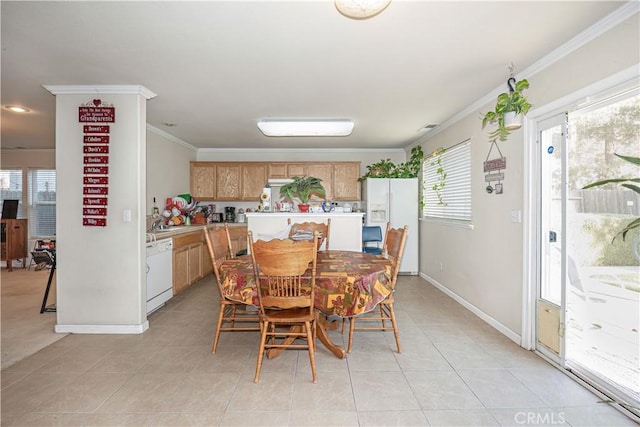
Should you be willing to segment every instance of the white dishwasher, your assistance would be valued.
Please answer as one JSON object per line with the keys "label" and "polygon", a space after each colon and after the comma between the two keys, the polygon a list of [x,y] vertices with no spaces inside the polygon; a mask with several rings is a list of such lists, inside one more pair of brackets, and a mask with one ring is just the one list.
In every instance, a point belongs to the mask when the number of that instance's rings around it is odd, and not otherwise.
{"label": "white dishwasher", "polygon": [[169,238],[152,242],[148,242],[146,246],[147,310],[147,314],[151,313],[159,308],[173,296],[172,281],[173,281],[172,270],[172,258],[173,240]]}

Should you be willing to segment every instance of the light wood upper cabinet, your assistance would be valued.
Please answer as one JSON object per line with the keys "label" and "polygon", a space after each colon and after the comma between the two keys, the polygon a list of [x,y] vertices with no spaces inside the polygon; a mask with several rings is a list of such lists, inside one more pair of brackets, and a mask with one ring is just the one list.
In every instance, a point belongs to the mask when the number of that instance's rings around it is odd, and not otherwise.
{"label": "light wood upper cabinet", "polygon": [[287,164],[285,163],[273,163],[268,165],[268,178],[280,178],[278,179],[286,178],[288,177],[287,172]]}
{"label": "light wood upper cabinet", "polygon": [[[355,201],[360,200],[361,194],[359,178],[360,174],[360,162],[274,162],[270,163],[262,162],[191,162],[190,169],[190,192],[198,200],[240,201],[241,200],[258,201],[261,193],[269,178],[289,178],[295,176],[314,176],[321,179],[325,188],[328,200],[337,201]],[[320,200],[314,196],[313,200]]]}
{"label": "light wood upper cabinet", "polygon": [[190,167],[190,194],[198,200],[216,200],[216,165],[209,162],[191,162]]}
{"label": "light wood upper cabinet", "polygon": [[258,201],[263,189],[267,182],[267,165],[262,163],[247,163],[241,165],[242,176],[241,185],[241,199],[244,200]]}
{"label": "light wood upper cabinet", "polygon": [[241,175],[241,167],[240,163],[228,163],[230,164],[216,163],[216,200],[241,200],[241,189],[240,185]]}
{"label": "light wood upper cabinet", "polygon": [[[322,184],[325,189],[326,196],[326,200],[333,200],[333,164],[321,163],[323,164],[309,164],[307,167],[307,175],[319,178],[322,180]],[[316,196],[312,196],[310,200],[323,200]]]}
{"label": "light wood upper cabinet", "polygon": [[357,180],[360,176],[360,162],[345,162],[343,163],[334,163],[333,165],[334,171],[333,200],[346,200],[351,201],[356,200],[360,200],[361,192],[361,183]]}
{"label": "light wood upper cabinet", "polygon": [[289,163],[287,166],[287,177],[302,176],[308,175],[308,165],[305,163],[298,164],[294,163]]}

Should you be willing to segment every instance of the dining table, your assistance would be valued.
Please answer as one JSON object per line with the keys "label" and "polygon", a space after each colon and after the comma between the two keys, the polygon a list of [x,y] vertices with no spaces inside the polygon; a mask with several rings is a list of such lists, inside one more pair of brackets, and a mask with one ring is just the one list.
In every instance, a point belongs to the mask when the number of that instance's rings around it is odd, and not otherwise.
{"label": "dining table", "polygon": [[[347,318],[371,311],[393,292],[391,281],[391,262],[383,256],[360,252],[330,250],[317,252],[315,288],[314,289],[314,306],[317,316],[317,339],[338,358],[344,358],[346,353],[344,348],[332,342],[328,334],[328,329],[335,329],[339,326],[337,318]],[[249,254],[225,260],[219,268],[224,296],[232,300],[255,306],[259,304],[252,260]],[[310,267],[302,276],[303,283],[312,281]],[[272,358],[278,355],[283,349],[269,349],[267,357]],[[334,319],[329,321],[330,316]]]}

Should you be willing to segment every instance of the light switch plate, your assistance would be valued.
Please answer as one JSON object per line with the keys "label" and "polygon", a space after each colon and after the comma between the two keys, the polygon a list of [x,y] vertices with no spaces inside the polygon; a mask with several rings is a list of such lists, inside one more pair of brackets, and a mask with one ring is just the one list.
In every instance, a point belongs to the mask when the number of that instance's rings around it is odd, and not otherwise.
{"label": "light switch plate", "polygon": [[126,209],[124,210],[123,211],[123,221],[126,222],[131,222],[131,210],[127,209]]}
{"label": "light switch plate", "polygon": [[511,211],[511,222],[514,223],[521,223],[522,219],[522,215],[520,210],[513,210],[515,211]]}

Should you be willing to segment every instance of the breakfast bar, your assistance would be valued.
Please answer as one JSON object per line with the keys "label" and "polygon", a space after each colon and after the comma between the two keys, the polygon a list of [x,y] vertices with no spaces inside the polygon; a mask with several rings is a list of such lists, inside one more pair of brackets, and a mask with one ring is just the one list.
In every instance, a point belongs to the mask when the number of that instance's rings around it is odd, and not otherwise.
{"label": "breakfast bar", "polygon": [[307,222],[326,223],[329,218],[331,219],[330,228],[330,249],[347,251],[362,252],[362,228],[363,212],[357,212],[342,213],[340,212],[317,213],[277,212],[261,213],[246,213],[248,224],[248,231],[252,232],[255,240],[277,237],[281,239],[288,236],[288,219],[291,219],[291,223],[300,223]]}

